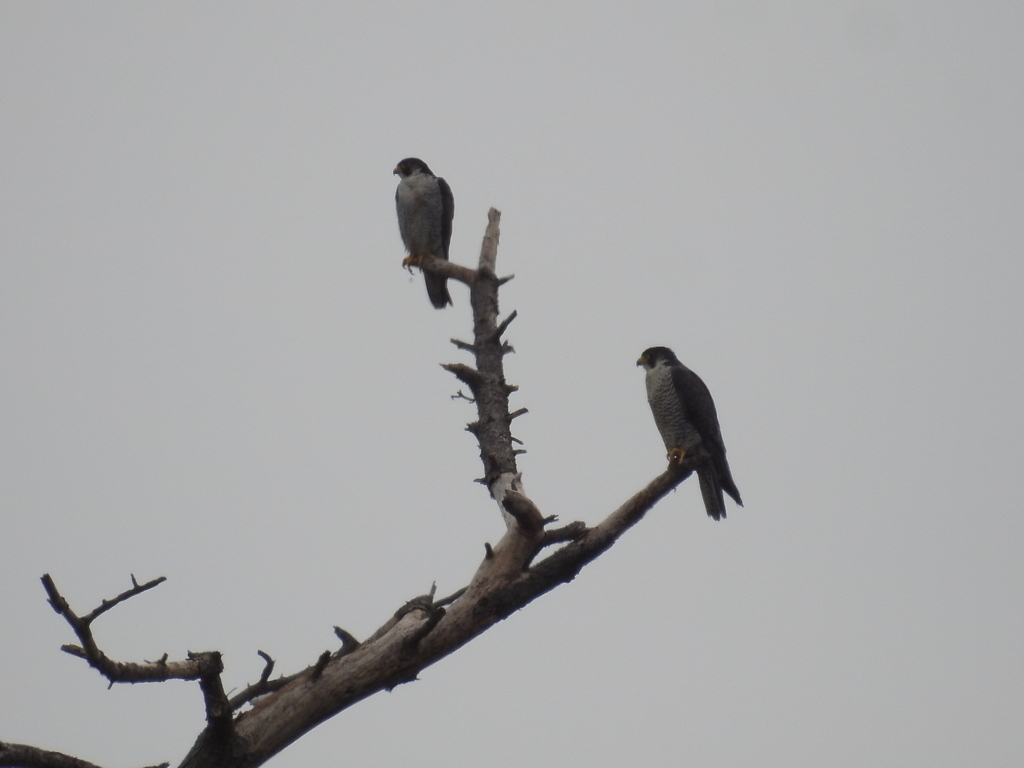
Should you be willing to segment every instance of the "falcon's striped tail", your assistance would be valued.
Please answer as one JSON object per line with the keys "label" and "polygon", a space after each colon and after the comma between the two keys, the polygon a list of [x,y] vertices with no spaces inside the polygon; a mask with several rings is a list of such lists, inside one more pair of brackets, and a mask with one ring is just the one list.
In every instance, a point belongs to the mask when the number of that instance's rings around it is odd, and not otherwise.
{"label": "falcon's striped tail", "polygon": [[428,297],[435,309],[443,309],[452,302],[447,286],[448,278],[428,272],[424,272],[425,281]]}
{"label": "falcon's striped tail", "polygon": [[726,517],[724,498],[724,493],[728,493],[736,502],[739,506],[743,506],[740,494],[731,476],[728,466],[724,465],[724,472],[720,472],[719,468],[713,460],[709,460],[696,469],[703,499],[708,515],[714,519],[719,520]]}
{"label": "falcon's striped tail", "polygon": [[719,520],[726,517],[723,489],[717,475],[714,465],[709,461],[696,469],[702,495],[707,513],[712,519]]}

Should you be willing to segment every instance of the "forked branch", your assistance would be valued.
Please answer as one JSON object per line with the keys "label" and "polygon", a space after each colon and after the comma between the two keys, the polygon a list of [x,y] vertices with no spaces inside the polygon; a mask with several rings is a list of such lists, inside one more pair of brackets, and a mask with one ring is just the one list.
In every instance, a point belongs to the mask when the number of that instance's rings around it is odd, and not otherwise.
{"label": "forked branch", "polygon": [[66,644],[61,647],[63,651],[85,660],[113,683],[161,682],[170,679],[193,680],[211,676],[218,676],[223,669],[219,653],[190,653],[187,660],[169,661],[166,653],[155,662],[120,662],[110,659],[98,646],[94,638],[91,627],[93,621],[108,610],[130,598],[155,587],[167,579],[161,577],[140,585],[132,575],[133,587],[110,600],[103,600],[99,607],[84,616],[78,616],[58,590],[51,576],[45,573],[41,580],[53,610],[62,615],[78,637],[81,645]]}

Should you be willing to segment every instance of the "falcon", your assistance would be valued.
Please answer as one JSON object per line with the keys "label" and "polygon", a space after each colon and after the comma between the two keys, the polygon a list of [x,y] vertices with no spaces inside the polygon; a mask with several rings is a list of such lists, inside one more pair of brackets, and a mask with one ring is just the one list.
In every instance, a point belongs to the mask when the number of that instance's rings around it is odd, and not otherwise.
{"label": "falcon", "polygon": [[[396,193],[396,205],[400,234],[409,255],[403,260],[403,267],[422,266],[425,259],[438,258],[447,261],[454,213],[454,199],[451,189],[445,180],[434,175],[423,161],[417,158],[406,158],[399,162],[394,171],[400,178]],[[435,308],[442,309],[452,303],[447,286],[447,278],[425,271],[424,276],[428,297]]]}
{"label": "falcon", "polygon": [[733,498],[738,505],[742,506],[740,494],[732,478],[726,458],[726,451],[711,393],[699,376],[681,363],[671,349],[659,346],[646,349],[636,363],[645,369],[647,395],[656,425],[665,443],[669,463],[694,468],[697,474],[707,514],[716,520],[726,517],[723,491]]}

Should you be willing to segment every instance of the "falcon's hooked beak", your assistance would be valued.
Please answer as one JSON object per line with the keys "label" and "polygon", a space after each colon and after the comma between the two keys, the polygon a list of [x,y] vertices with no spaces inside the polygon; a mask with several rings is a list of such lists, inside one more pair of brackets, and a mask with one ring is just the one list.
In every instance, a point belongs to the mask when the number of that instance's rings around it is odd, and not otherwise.
{"label": "falcon's hooked beak", "polygon": [[641,356],[636,362],[636,366],[641,366],[645,365],[648,361],[647,355],[641,355]]}
{"label": "falcon's hooked beak", "polygon": [[394,170],[393,171],[393,175],[401,175],[401,173],[400,166],[396,166]]}

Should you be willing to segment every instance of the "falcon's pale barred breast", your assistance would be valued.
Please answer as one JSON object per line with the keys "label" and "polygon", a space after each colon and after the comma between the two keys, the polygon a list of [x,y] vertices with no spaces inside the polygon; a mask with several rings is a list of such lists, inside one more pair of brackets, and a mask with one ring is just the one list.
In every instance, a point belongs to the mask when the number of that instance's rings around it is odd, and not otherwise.
{"label": "falcon's pale barred breast", "polygon": [[[396,192],[396,204],[400,233],[408,254],[402,266],[421,266],[424,259],[437,258],[447,261],[454,213],[454,198],[450,188],[443,178],[436,177],[422,160],[415,158],[406,158],[398,163],[393,172],[401,177]],[[435,308],[441,309],[452,303],[447,286],[447,278],[424,271],[428,297]]]}
{"label": "falcon's pale barred breast", "polygon": [[742,507],[740,494],[732,478],[713,400],[709,390],[699,376],[682,364],[671,350],[665,347],[653,347],[645,350],[636,364],[645,368],[648,400],[658,429],[666,446],[670,463],[693,467],[697,474],[708,515],[718,520],[726,516],[723,491],[728,494]]}

